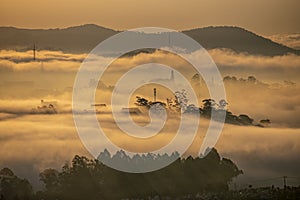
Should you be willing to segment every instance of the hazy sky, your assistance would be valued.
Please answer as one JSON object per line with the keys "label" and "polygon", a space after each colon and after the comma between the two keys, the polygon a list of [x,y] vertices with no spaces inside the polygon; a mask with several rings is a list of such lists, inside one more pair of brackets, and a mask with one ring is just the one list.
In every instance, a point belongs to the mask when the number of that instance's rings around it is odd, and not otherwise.
{"label": "hazy sky", "polygon": [[1,4],[0,9],[0,26],[13,26],[31,28],[48,28],[65,27],[89,23],[93,23],[107,27],[121,30],[131,28],[146,26],[158,26],[180,30],[213,25],[234,25],[243,27],[261,34],[267,35],[279,33],[289,33],[300,32],[300,11],[300,0],[189,0],[185,1],[181,0],[79,0],[0,0]]}

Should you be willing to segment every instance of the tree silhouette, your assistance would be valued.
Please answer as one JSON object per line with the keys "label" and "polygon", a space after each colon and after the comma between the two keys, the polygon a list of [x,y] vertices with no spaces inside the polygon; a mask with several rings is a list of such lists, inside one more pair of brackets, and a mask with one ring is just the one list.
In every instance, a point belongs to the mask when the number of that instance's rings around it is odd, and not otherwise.
{"label": "tree silhouette", "polygon": [[228,190],[228,183],[236,176],[242,173],[234,163],[228,159],[221,158],[216,150],[212,149],[205,158],[195,157],[197,158],[190,157],[183,159],[179,158],[179,154],[175,152],[171,154],[156,155],[151,153],[129,157],[122,150],[111,156],[107,150],[98,155],[110,160],[111,163],[116,162],[139,166],[154,161],[163,161],[174,160],[174,162],[166,167],[153,172],[137,174],[121,172],[110,168],[104,165],[99,161],[76,155],[73,159],[71,165],[64,165],[60,172],[52,169],[47,169],[40,174],[41,179],[45,184],[45,191],[42,192],[41,197],[45,199],[49,199],[62,198],[67,200],[92,199],[110,199],[133,198],[143,198],[156,195],[167,196],[172,196],[174,197],[186,194],[195,194],[202,191],[224,191]]}
{"label": "tree silhouette", "polygon": [[26,199],[31,199],[33,195],[33,191],[32,187],[29,182],[25,179],[21,179],[16,176],[9,168],[4,168],[0,170],[0,190],[1,198],[3,199],[10,200],[21,199],[28,200]]}
{"label": "tree silhouette", "polygon": [[229,104],[223,99],[222,98],[219,102],[218,106],[220,107],[218,108],[222,110],[225,109],[225,107]]}
{"label": "tree silhouette", "polygon": [[[266,120],[261,120],[260,124],[254,123],[254,119],[245,114],[238,115],[233,115],[230,111],[226,109],[227,104],[226,100],[222,99],[217,103],[214,99],[209,98],[202,100],[204,106],[200,107],[197,107],[193,104],[188,104],[188,100],[187,95],[185,90],[181,90],[174,93],[175,98],[167,98],[167,105],[163,102],[152,102],[142,97],[137,96],[136,105],[142,106],[146,106],[148,109],[152,106],[157,106],[157,108],[166,108],[173,111],[192,114],[194,113],[198,114],[200,113],[202,117],[208,118],[212,118],[212,111],[214,111],[213,120],[218,121],[223,121],[225,116],[225,123],[229,123],[231,124],[248,126],[249,125],[259,126],[261,127],[268,126],[270,121]],[[234,77],[225,77],[226,79],[235,81],[237,79]],[[250,82],[256,81],[255,77],[249,77]]]}
{"label": "tree silhouette", "polygon": [[139,106],[144,106],[149,108],[150,107],[149,102],[148,100],[142,97],[136,96],[136,103],[135,104]]}

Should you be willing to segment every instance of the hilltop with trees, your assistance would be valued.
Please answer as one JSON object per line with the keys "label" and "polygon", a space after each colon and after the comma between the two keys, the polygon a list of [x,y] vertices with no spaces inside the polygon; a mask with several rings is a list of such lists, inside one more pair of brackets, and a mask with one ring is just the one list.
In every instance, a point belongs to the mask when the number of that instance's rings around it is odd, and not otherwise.
{"label": "hilltop with trees", "polygon": [[[255,122],[252,118],[245,114],[234,115],[233,113],[226,109],[228,104],[223,98],[218,102],[210,98],[201,100],[203,104],[201,107],[197,107],[193,104],[189,104],[189,100],[188,100],[186,90],[182,90],[180,91],[176,91],[173,98],[168,98],[165,103],[160,101],[152,102],[145,98],[140,96],[136,96],[136,100],[135,105],[149,108],[154,105],[159,105],[168,110],[178,112],[182,112],[182,114],[200,114],[200,116],[214,120],[219,121],[224,113],[225,111],[225,122],[230,124],[247,126],[251,125],[255,126],[264,127],[270,124],[272,122],[268,119],[264,119],[259,122]],[[214,115],[211,114],[214,112]]]}

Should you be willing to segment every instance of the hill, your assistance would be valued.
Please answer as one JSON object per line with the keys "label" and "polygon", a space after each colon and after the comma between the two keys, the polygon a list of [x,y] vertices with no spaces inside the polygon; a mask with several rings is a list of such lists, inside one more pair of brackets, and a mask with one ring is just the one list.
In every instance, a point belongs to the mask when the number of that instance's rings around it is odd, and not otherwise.
{"label": "hill", "polygon": [[21,29],[13,27],[0,27],[0,49],[6,49],[25,50],[32,49],[34,43],[37,44],[38,49],[56,50],[60,50],[65,52],[80,53],[87,53],[95,47],[98,43],[115,34],[119,32],[92,24],[87,24],[80,26],[72,27],[61,29]]}
{"label": "hill", "polygon": [[211,27],[201,28],[190,30],[184,31],[182,32],[186,34],[192,38],[197,41],[204,47],[208,49],[221,48],[226,48],[231,49],[237,52],[246,52],[250,54],[266,55],[268,56],[281,55],[289,53],[294,53],[299,55],[300,51],[290,48],[272,41],[272,40],[265,38],[249,31],[239,27],[231,27],[225,26],[223,27]]}
{"label": "hill", "polygon": [[[34,43],[37,44],[38,49],[57,50],[74,53],[87,53],[93,49],[98,43],[119,32],[114,30],[91,24],[84,25],[60,29],[23,29],[12,27],[0,27],[0,49],[11,49],[21,51],[32,49]],[[250,54],[266,55],[268,56],[281,55],[289,53],[299,54],[300,51],[285,46],[274,42],[273,41],[241,28],[237,27],[207,27],[205,28],[201,28],[183,31],[183,32],[197,41],[204,47],[207,49],[220,48],[224,48],[231,49],[237,52],[246,52]]]}

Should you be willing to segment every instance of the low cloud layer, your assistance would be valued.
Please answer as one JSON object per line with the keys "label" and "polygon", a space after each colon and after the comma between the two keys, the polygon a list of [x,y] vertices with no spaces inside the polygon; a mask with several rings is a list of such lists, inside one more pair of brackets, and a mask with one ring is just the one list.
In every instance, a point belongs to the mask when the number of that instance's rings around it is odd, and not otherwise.
{"label": "low cloud layer", "polygon": [[292,54],[279,56],[275,56],[271,57],[267,56],[261,56],[251,55],[243,53],[238,53],[238,54],[230,50],[222,49],[213,49],[215,50],[210,50],[209,52],[217,64],[226,66],[235,67],[245,68],[247,69],[249,67],[259,69],[270,69],[283,68],[292,69],[299,68],[300,64],[300,57],[296,55]]}
{"label": "low cloud layer", "polygon": [[[282,187],[282,179],[278,180],[272,180],[272,179],[283,176],[296,177],[300,176],[299,170],[300,164],[299,156],[300,146],[299,142],[300,140],[300,129],[278,128],[263,128],[263,129],[255,127],[241,127],[229,125],[226,125],[217,145],[216,146],[223,156],[231,158],[244,171],[244,175],[239,176],[236,181],[239,187],[246,187],[249,185],[269,186],[272,184]],[[300,185],[299,180],[292,180],[288,179],[288,184]],[[262,180],[269,180],[267,181],[260,181]]]}
{"label": "low cloud layer", "polygon": [[[300,64],[300,56],[292,54],[272,57],[252,55],[241,53],[236,53],[230,50],[224,49],[214,49],[208,51],[214,60],[223,75],[232,74],[239,75],[237,74],[253,73],[263,79],[273,77],[284,79],[291,79],[297,81],[293,75],[293,73],[299,74]],[[0,70],[5,72],[5,70],[14,71],[46,71],[77,72],[82,61],[86,58],[87,54],[66,54],[61,52],[51,51],[43,51],[39,52],[40,56],[37,61],[33,61],[32,56],[32,51],[23,52],[19,52],[4,50],[0,50]],[[124,57],[119,59],[112,64],[109,69],[113,72],[121,73],[126,71],[134,66],[147,63],[162,63],[175,68],[176,69],[186,69],[190,68],[189,64],[184,60],[175,55],[168,54],[164,52],[159,51],[152,54],[142,53],[132,57]],[[96,65],[101,65],[101,62],[106,62],[107,58],[92,55],[90,60],[86,61],[92,63],[96,61]],[[186,56],[196,59],[202,52],[194,52]],[[268,77],[267,74],[271,74]]]}
{"label": "low cloud layer", "polygon": [[1,168],[8,166],[15,171],[17,175],[29,179],[36,188],[41,188],[41,183],[39,182],[38,173],[44,169],[50,167],[59,168],[65,163],[70,161],[75,154],[85,155],[89,155],[80,142],[75,130],[71,115],[67,117],[64,115],[24,115],[17,118],[13,118],[2,120],[0,122],[0,141],[1,145],[0,150],[1,157],[0,164]]}
{"label": "low cloud layer", "polygon": [[300,56],[292,54],[286,55],[269,57],[267,56],[258,56],[241,53],[238,54],[233,52],[230,50],[224,50],[217,49],[209,51],[209,52],[216,63],[220,70],[223,75],[231,75],[242,76],[253,75],[257,77],[262,80],[271,82],[277,80],[290,80],[295,82],[299,81],[298,75],[300,74]]}
{"label": "low cloud layer", "polygon": [[[32,51],[25,52],[1,51],[0,56],[0,155],[0,167],[10,166],[18,175],[30,179],[37,187],[39,183],[37,174],[40,170],[50,167],[58,168],[77,154],[90,156],[78,137],[71,113],[72,91],[76,73],[86,54],[66,54],[59,52],[42,51],[38,53],[38,62],[32,62]],[[241,54],[237,54],[231,51],[218,49],[209,51],[219,68],[222,75],[236,76],[237,80],[225,82],[229,110],[236,114],[246,114],[258,121],[268,118],[272,121],[270,128],[246,127],[226,125],[217,147],[222,156],[229,157],[244,170],[247,180],[240,180],[245,184],[250,178],[269,177],[287,175],[299,176],[299,170],[300,164],[297,156],[300,149],[299,143],[300,123],[299,115],[300,111],[299,81],[300,69],[300,56],[290,55],[270,57]],[[133,57],[124,57],[112,64],[103,81],[107,85],[113,85],[114,81],[133,66],[146,63],[163,61],[163,63],[182,71],[190,80],[195,71],[186,62],[173,55],[168,55],[163,52],[157,52],[153,54],[140,54]],[[41,106],[41,100],[57,103],[58,114],[53,115],[47,114],[32,113],[32,109]],[[98,90],[99,96],[105,103],[110,104],[110,90]],[[205,90],[205,85],[198,88],[200,101],[209,97]],[[153,93],[146,89],[140,89],[140,95],[151,98]],[[108,130],[112,127],[109,119],[104,116],[100,121],[107,125]],[[257,80],[253,82],[238,79],[246,79],[250,75],[256,76]],[[169,78],[169,72],[165,75],[159,74],[163,78]],[[188,56],[198,56],[196,52]],[[159,95],[159,90],[158,99],[166,98]],[[196,151],[190,148],[190,154]],[[172,133],[172,128],[166,131]],[[119,139],[113,136],[114,141]],[[122,144],[127,141],[118,141]]]}
{"label": "low cloud layer", "polygon": [[[55,61],[67,61],[78,62],[82,62],[86,56],[86,54],[72,54],[64,53],[60,51],[51,51],[44,50],[40,51],[36,51],[36,61],[44,62]],[[0,53],[0,59],[3,60],[8,60],[16,63],[29,62],[33,61],[33,51],[29,51],[21,52],[10,50],[1,50]]]}
{"label": "low cloud layer", "polygon": [[[6,119],[0,122],[0,130],[1,134],[0,139],[0,167],[11,167],[19,176],[27,178],[33,183],[36,188],[41,188],[41,184],[38,180],[38,173],[45,168],[53,167],[58,169],[65,163],[70,161],[75,154],[85,155],[91,157],[81,142],[76,132],[71,114],[60,114],[58,115],[27,115],[17,118]],[[300,162],[298,158],[298,153],[300,149],[299,141],[300,137],[300,129],[278,128],[265,128],[241,126],[226,125],[216,147],[222,156],[232,159],[245,173],[237,180],[239,185],[250,183],[250,181],[265,178],[276,177],[284,175],[293,176],[300,176],[299,172]],[[113,129],[109,129],[112,136],[112,140],[120,144],[129,143],[123,137],[117,138],[113,136]],[[188,154],[197,155],[198,148],[191,148]],[[112,127],[109,120],[104,121],[105,126]],[[203,120],[202,125],[208,124]],[[159,140],[164,143],[167,139]],[[193,146],[198,147],[198,145]]]}
{"label": "low cloud layer", "polygon": [[[225,82],[229,110],[236,114],[246,114],[258,121],[262,119],[269,118],[272,122],[272,126],[293,127],[299,127],[300,123],[298,113],[300,112],[299,79],[300,60],[298,56],[291,55],[272,57],[260,57],[242,54],[238,54],[225,50],[212,50],[210,53],[218,65],[225,65],[219,67],[223,76],[228,75],[246,79],[249,75],[253,75],[258,79],[257,83],[248,83],[244,81]],[[17,115],[30,114],[33,108],[40,106],[41,99],[58,102],[58,111],[61,113],[71,112],[72,87],[75,79],[76,71],[79,67],[80,63],[75,63],[73,67],[68,68],[67,66],[72,65],[73,61],[64,61],[67,65],[61,64],[60,61],[49,61],[44,64],[49,70],[40,70],[41,63],[29,62],[13,63],[13,65],[6,65],[1,68],[0,91],[0,113]],[[132,58],[125,57],[117,61],[105,75],[104,79],[113,83],[103,82],[107,85],[113,85],[118,78],[131,67],[146,62],[153,62],[162,60],[166,56],[164,52],[159,52],[154,55],[140,54]],[[176,56],[171,55],[171,57],[167,56],[164,62],[170,66],[182,71],[189,78],[193,77],[194,70],[184,70],[190,67],[182,60],[175,62]],[[105,91],[99,90],[99,95],[105,103],[110,104],[109,92]],[[15,57],[29,56],[30,52],[18,53],[15,56],[13,51],[6,51],[3,55]],[[205,87],[198,88],[200,101],[205,98],[209,97]],[[152,98],[152,94],[146,87],[141,95]],[[55,57],[58,52],[43,52],[43,56]],[[84,55],[63,54],[59,57],[79,57]],[[169,78],[169,72],[165,74],[160,74],[160,78]],[[267,79],[271,76],[280,76],[277,78]],[[11,62],[13,61],[0,60],[0,62]],[[266,73],[266,79],[260,78]],[[22,65],[32,66],[28,68]],[[56,72],[48,71],[51,69]],[[4,69],[11,69],[7,71]]]}

